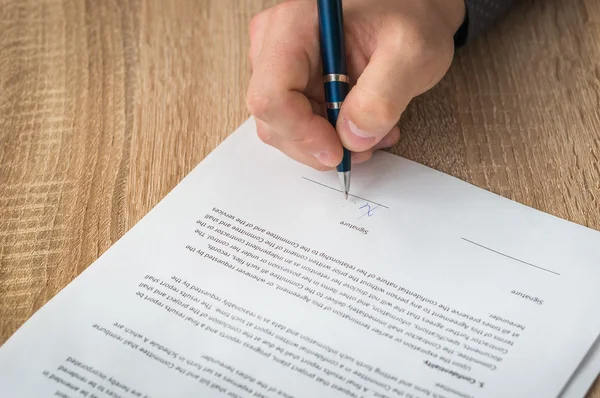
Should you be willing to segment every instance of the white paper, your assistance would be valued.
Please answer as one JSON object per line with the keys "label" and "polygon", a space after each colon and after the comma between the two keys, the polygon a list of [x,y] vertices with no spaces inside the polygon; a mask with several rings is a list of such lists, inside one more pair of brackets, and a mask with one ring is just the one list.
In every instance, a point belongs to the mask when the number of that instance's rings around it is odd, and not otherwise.
{"label": "white paper", "polygon": [[[383,152],[353,170],[351,199],[344,201],[335,173],[319,173],[294,162],[257,140],[252,119],[247,121],[183,180],[160,204],[73,282],[32,317],[0,350],[0,396],[13,397],[334,397],[512,397],[556,397],[563,390],[600,333],[600,318],[595,315],[600,297],[600,233],[522,206],[416,163]],[[594,361],[581,367],[570,391],[581,391],[598,368]]]}
{"label": "white paper", "polygon": [[600,337],[594,345],[574,375],[565,388],[561,395],[561,398],[578,398],[586,396],[586,395],[600,373]]}

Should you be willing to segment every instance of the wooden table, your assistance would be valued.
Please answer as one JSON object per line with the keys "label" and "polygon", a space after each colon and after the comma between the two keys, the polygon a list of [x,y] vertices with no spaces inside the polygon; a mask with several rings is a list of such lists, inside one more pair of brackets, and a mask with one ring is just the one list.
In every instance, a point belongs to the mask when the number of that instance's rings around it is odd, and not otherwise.
{"label": "wooden table", "polygon": [[[215,146],[249,116],[245,107],[245,89],[250,73],[246,52],[248,45],[247,26],[252,14],[276,1],[214,0],[196,1],[162,0],[0,0],[0,344],[4,342],[23,322],[114,243],[178,183]],[[394,152],[535,208],[600,230],[600,2],[596,0],[523,2],[495,28],[460,52],[448,76],[432,91],[415,100],[401,120],[402,138]],[[599,381],[588,397],[600,398]]]}

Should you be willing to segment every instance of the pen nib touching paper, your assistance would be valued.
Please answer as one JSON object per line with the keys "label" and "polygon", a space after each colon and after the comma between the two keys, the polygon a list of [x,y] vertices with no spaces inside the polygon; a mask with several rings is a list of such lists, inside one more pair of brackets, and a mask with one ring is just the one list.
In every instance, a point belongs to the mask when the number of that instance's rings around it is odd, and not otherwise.
{"label": "pen nib touching paper", "polygon": [[346,201],[348,198],[348,196],[350,184],[350,172],[338,172],[338,174],[342,191],[344,193]]}

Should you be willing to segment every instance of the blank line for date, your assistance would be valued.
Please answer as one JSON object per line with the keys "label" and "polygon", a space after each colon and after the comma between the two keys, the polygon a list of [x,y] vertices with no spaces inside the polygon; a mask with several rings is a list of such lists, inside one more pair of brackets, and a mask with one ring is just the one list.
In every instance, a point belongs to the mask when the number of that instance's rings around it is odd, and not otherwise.
{"label": "blank line for date", "polygon": [[503,253],[490,248],[483,245],[462,237],[461,239],[464,241],[479,247],[500,255],[513,260],[532,267],[560,276],[560,274],[554,271],[538,266]]}
{"label": "blank line for date", "polygon": [[[326,188],[342,193],[342,191],[341,190],[330,186],[305,177],[302,177],[303,179],[311,182]],[[388,209],[389,209],[389,207],[385,205],[366,199],[349,193],[348,195],[349,197],[353,197],[376,205],[383,208]]]}

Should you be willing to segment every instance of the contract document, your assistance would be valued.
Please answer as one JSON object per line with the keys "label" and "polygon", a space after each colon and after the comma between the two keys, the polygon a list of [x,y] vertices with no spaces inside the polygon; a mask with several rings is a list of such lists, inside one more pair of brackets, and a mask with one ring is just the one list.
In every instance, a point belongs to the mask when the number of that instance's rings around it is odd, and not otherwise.
{"label": "contract document", "polygon": [[0,349],[0,397],[58,397],[122,397],[167,398],[190,397],[475,398],[582,397],[597,375],[600,364],[596,342],[600,332],[600,233],[522,205],[408,160],[383,152],[353,169],[351,195],[345,201],[335,172],[317,172],[293,161],[258,140],[253,119],[249,119],[198,165],[156,207],[64,289],[31,317]]}

